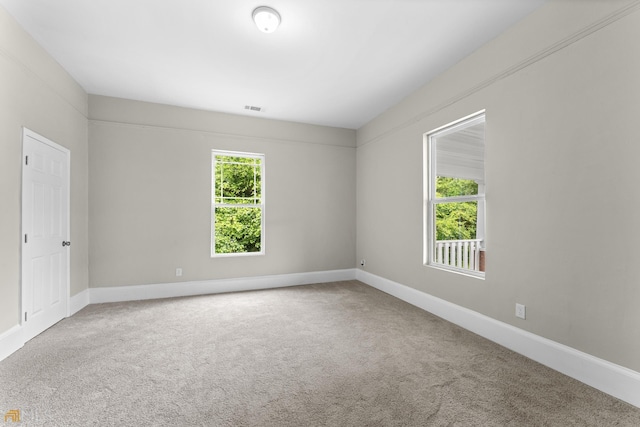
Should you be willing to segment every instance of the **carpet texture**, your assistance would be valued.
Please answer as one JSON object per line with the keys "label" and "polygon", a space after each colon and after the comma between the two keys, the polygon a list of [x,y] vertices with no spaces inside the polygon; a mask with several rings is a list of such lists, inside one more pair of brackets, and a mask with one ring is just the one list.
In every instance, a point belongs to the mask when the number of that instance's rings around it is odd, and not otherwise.
{"label": "carpet texture", "polygon": [[159,300],[91,305],[41,334],[0,364],[0,417],[14,408],[21,411],[21,424],[5,421],[6,425],[45,426],[640,426],[640,410],[357,281],[350,281],[270,290]]}

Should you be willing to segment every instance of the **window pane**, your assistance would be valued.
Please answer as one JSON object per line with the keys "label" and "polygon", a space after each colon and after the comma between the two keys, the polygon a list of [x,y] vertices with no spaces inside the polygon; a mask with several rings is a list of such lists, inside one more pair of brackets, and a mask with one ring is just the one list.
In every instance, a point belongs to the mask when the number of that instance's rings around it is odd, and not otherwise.
{"label": "window pane", "polygon": [[478,203],[474,201],[472,202],[461,202],[441,203],[435,204],[435,214],[436,220],[435,222],[436,240],[467,240],[476,239],[477,235]]}
{"label": "window pane", "polygon": [[479,188],[478,184],[484,185],[484,121],[465,127],[455,129],[433,137],[435,148],[435,155],[436,197],[440,198],[469,195],[476,195],[483,192],[483,188]]}
{"label": "window pane", "polygon": [[215,186],[214,191],[215,199],[215,203],[238,204],[259,204],[261,196],[261,160],[257,158],[224,156],[216,156],[215,169]]}
{"label": "window pane", "polygon": [[464,270],[475,271],[484,271],[484,258],[482,250],[483,246],[482,240],[477,238],[477,202],[460,202],[456,203],[446,203],[436,204],[436,227],[437,237],[433,245],[432,262],[439,265],[453,267]]}
{"label": "window pane", "polygon": [[436,181],[436,198],[442,198],[458,196],[473,195],[478,195],[478,183],[472,180],[462,179],[458,178],[444,177],[437,176]]}
{"label": "window pane", "polygon": [[261,252],[261,229],[262,212],[261,208],[231,207],[217,208],[215,210],[215,253],[222,254],[254,252]]}

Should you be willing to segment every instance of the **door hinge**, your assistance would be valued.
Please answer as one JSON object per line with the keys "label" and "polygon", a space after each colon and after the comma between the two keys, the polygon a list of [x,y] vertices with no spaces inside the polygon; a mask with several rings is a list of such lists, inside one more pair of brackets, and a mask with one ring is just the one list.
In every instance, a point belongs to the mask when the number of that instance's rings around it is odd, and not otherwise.
{"label": "door hinge", "polygon": [[25,156],[25,165],[28,165],[28,156]]}
{"label": "door hinge", "polygon": [[24,313],[25,323],[27,320],[27,312]]}
{"label": "door hinge", "polygon": [[27,234],[25,234],[24,239],[24,243],[27,243],[28,239]]}

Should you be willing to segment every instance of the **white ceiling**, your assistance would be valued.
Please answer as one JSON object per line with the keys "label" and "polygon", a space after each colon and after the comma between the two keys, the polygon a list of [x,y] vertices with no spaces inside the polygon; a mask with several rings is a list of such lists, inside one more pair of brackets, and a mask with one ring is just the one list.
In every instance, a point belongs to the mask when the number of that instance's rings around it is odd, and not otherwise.
{"label": "white ceiling", "polygon": [[[543,0],[186,0],[0,0],[0,4],[71,74],[88,93],[268,118],[357,129],[370,120],[499,34],[542,4]],[[274,7],[282,16],[282,24],[274,34],[259,32],[251,18],[252,9],[263,4]],[[262,112],[246,111],[245,105],[264,107]]]}

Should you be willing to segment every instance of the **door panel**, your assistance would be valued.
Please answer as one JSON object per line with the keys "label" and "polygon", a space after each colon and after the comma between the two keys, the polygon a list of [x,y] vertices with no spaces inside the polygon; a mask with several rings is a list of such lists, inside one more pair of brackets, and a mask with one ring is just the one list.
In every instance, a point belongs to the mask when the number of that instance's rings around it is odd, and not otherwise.
{"label": "door panel", "polygon": [[33,337],[67,316],[69,293],[69,247],[61,244],[68,240],[69,208],[69,172],[70,154],[68,150],[39,135],[25,129],[23,136],[23,209],[22,215],[23,229],[22,256],[22,324],[25,330],[26,340]]}

